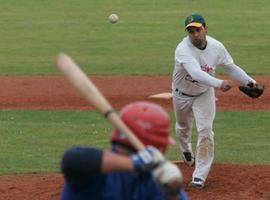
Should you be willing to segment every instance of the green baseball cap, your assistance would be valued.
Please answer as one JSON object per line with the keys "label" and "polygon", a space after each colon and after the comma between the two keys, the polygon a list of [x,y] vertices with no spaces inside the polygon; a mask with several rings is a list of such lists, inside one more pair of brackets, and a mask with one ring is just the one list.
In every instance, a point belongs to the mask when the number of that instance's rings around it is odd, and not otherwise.
{"label": "green baseball cap", "polygon": [[192,14],[188,16],[187,16],[185,20],[185,29],[187,29],[189,27],[201,27],[201,26],[206,24],[204,19],[203,16],[202,16],[198,14]]}

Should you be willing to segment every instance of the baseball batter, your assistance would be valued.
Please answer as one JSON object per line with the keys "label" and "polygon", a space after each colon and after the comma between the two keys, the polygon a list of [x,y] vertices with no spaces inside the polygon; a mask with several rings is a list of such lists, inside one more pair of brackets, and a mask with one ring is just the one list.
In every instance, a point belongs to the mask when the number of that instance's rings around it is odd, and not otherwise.
{"label": "baseball batter", "polygon": [[[171,188],[166,184],[169,179],[175,180],[176,176],[182,182],[182,175],[178,167],[173,164],[166,161],[163,155],[171,141],[169,136],[170,132],[170,120],[168,115],[164,109],[156,104],[148,102],[134,102],[125,106],[121,111],[121,118],[131,130],[147,148],[138,152],[132,144],[124,134],[115,128],[112,132],[111,139],[112,147],[111,151],[88,147],[78,147],[69,149],[64,153],[61,164],[61,169],[65,179],[65,183],[63,191],[61,195],[61,200],[177,200],[188,200],[187,196],[182,187]],[[166,165],[165,171],[160,169]]]}
{"label": "baseball batter", "polygon": [[[195,169],[192,176],[192,180],[190,186],[196,188],[203,188],[213,162],[214,154],[214,140],[213,123],[215,116],[216,109],[215,96],[215,87],[225,92],[232,88],[232,82],[229,80],[222,80],[214,77],[217,65],[221,67],[234,79],[245,85],[251,82],[256,83],[256,81],[249,76],[239,67],[235,65],[232,58],[222,43],[207,35],[208,30],[204,18],[198,14],[192,14],[185,19],[185,28],[187,32],[187,36],[179,43],[175,51],[175,65],[172,80],[173,105],[176,119],[176,132],[179,137],[180,143],[180,148],[184,162],[190,166],[193,166],[195,160]],[[195,120],[198,136],[195,158],[192,149],[191,140],[193,120]]]}

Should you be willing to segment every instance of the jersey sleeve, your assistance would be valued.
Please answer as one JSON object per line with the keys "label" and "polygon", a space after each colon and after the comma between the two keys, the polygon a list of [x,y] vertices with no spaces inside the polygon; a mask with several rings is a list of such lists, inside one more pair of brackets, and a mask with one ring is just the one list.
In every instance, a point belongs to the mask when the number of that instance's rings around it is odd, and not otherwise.
{"label": "jersey sleeve", "polygon": [[64,175],[66,179],[81,180],[86,179],[90,179],[96,175],[101,173],[101,168],[103,152],[102,150],[91,148],[87,148],[75,147],[77,148],[72,148],[65,152],[62,159],[61,166],[61,170]]}
{"label": "jersey sleeve", "polygon": [[231,56],[224,46],[222,44],[221,48],[220,59],[220,64],[219,64],[229,75],[230,76],[234,79],[240,82],[245,85],[249,83],[249,82],[253,82],[256,83],[256,81],[249,76],[245,71],[235,64]]}
{"label": "jersey sleeve", "polygon": [[222,67],[230,65],[234,63],[234,62],[231,56],[227,50],[224,46],[224,45],[220,43],[219,45],[219,49],[217,51],[219,54],[219,66],[223,66]]}
{"label": "jersey sleeve", "polygon": [[201,70],[201,67],[197,61],[193,57],[189,55],[184,53],[176,52],[175,58],[179,65],[183,66],[184,68],[192,78],[200,83],[204,84],[208,86],[217,88],[221,87],[222,81],[222,80],[216,78]]}

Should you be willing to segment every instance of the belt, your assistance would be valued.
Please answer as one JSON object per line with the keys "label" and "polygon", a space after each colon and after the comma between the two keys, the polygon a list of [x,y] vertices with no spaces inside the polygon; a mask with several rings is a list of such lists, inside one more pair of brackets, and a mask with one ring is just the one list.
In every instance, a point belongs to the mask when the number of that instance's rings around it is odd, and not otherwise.
{"label": "belt", "polygon": [[179,90],[178,89],[177,87],[175,90],[178,94],[190,97],[196,97],[201,95],[191,95],[184,93]]}

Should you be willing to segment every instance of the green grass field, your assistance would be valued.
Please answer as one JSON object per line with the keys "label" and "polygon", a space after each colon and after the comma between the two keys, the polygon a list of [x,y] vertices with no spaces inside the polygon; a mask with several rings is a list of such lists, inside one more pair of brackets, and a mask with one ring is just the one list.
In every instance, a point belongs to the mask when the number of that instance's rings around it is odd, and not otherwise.
{"label": "green grass field", "polygon": [[[252,74],[270,74],[268,54],[270,50],[270,37],[269,33],[270,29],[269,15],[270,9],[270,2],[266,0],[186,0],[138,0],[134,1],[122,0],[76,0],[66,0],[48,1],[34,0],[22,1],[11,0],[1,1],[0,58],[0,74],[16,75],[31,74],[53,74],[57,73],[53,66],[54,56],[60,52],[65,52],[73,56],[77,61],[90,74],[170,74],[173,66],[173,55],[175,47],[185,34],[183,26],[184,17],[193,12],[198,12],[205,16],[209,29],[209,34],[224,42],[226,46],[234,58],[236,63]],[[120,18],[119,22],[113,25],[108,22],[107,17],[112,13],[117,13]]]}
{"label": "green grass field", "polygon": [[[87,73],[103,75],[116,74],[147,75],[171,75],[173,67],[173,56],[175,47],[184,35],[183,21],[184,17],[194,12],[204,15],[209,27],[209,34],[222,41],[232,55],[236,63],[252,75],[270,75],[269,61],[268,54],[270,50],[270,24],[269,20],[270,6],[270,1],[264,0],[162,0],[138,0],[134,1],[122,0],[79,0],[75,1],[69,0],[46,1],[36,0],[20,1],[12,0],[6,1],[0,0],[1,5],[0,12],[1,19],[0,26],[0,75],[49,75],[58,73],[53,66],[53,61],[58,52],[65,52],[73,56]],[[68,148],[75,145],[95,146],[108,148],[111,127],[97,112],[77,111],[12,111],[0,110],[1,147],[0,158],[0,174],[30,172],[58,172],[62,153]],[[225,163],[241,163],[270,164],[269,135],[270,129],[269,120],[270,116],[269,112],[218,112],[215,124],[216,139],[215,144],[216,162]],[[178,146],[169,148],[168,159],[178,160]],[[117,13],[120,18],[119,22],[113,25],[108,22],[107,17],[112,13]],[[174,122],[174,118],[171,112],[172,126]],[[221,69],[217,73],[224,73]]]}
{"label": "green grass field", "polygon": [[[109,149],[110,147],[110,134],[112,127],[100,114],[94,111],[63,111],[59,112],[49,111],[0,111],[1,148],[0,161],[0,174],[7,173],[38,172],[36,173],[53,172],[58,172],[61,156],[66,149],[75,146],[92,146]],[[215,126],[215,145],[216,149],[215,161],[221,163],[270,164],[269,138],[270,126],[269,122],[270,114],[269,112],[258,113],[254,112],[222,112],[217,114]],[[180,160],[178,145],[171,146],[168,150],[167,158],[171,160]],[[172,122],[172,136],[177,140],[174,131]],[[194,133],[193,144],[195,148],[196,135]],[[171,112],[171,121],[175,120]]]}

